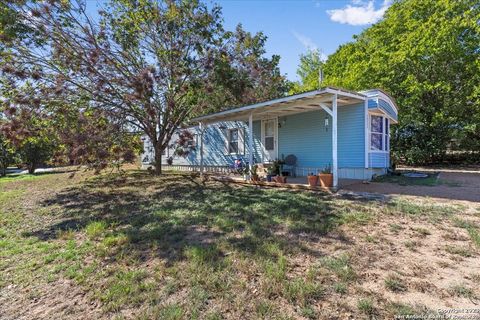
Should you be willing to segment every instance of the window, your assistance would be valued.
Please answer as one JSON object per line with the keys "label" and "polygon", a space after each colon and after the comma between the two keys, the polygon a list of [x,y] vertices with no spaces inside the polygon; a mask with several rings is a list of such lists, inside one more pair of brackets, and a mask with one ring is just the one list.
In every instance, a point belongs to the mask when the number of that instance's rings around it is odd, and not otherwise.
{"label": "window", "polygon": [[389,151],[389,122],[388,118],[383,117],[383,116],[371,115],[370,120],[370,150],[375,151]]}
{"label": "window", "polygon": [[264,139],[265,149],[269,151],[271,151],[275,149],[274,143],[275,129],[275,121],[273,120],[267,120],[269,121],[265,121],[265,135]]}
{"label": "window", "polygon": [[228,152],[231,153],[239,153],[239,130],[237,129],[230,129],[228,132]]}

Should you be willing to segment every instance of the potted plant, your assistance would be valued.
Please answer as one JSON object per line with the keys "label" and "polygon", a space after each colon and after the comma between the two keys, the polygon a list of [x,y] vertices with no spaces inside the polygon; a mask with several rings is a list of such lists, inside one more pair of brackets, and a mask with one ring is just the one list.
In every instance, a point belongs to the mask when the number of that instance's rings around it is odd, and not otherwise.
{"label": "potted plant", "polygon": [[287,182],[287,178],[285,175],[284,177],[282,171],[282,167],[280,164],[279,168],[280,167],[279,171],[279,175],[277,175],[275,180],[278,183],[282,183],[282,184]]}
{"label": "potted plant", "polygon": [[314,173],[309,173],[307,177],[309,186],[312,187],[313,187],[317,186],[318,182],[318,176],[313,174]]}
{"label": "potted plant", "polygon": [[333,175],[331,171],[331,167],[329,163],[324,169],[323,168],[319,174],[319,179],[321,188],[322,187],[333,187]]}

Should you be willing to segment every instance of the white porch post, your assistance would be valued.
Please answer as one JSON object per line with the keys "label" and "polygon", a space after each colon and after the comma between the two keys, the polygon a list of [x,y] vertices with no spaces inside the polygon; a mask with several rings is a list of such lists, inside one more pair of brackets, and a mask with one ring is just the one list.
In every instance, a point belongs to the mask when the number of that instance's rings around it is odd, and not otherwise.
{"label": "white porch post", "polygon": [[369,137],[368,118],[368,98],[366,98],[364,104],[364,129],[365,137],[364,141],[365,147],[365,168],[368,169],[369,167],[368,161],[369,153],[368,155],[369,147]]}
{"label": "white porch post", "polygon": [[201,122],[199,123],[200,135],[200,172],[203,176],[204,168],[204,164],[203,145],[204,125],[203,122]]}
{"label": "white porch post", "polygon": [[252,170],[253,166],[253,115],[251,112],[249,115],[249,138],[248,142],[249,156],[249,169]]}
{"label": "white porch post", "polygon": [[332,101],[332,159],[333,163],[332,167],[333,179],[333,187],[336,188],[338,187],[338,172],[337,149],[337,94],[334,94]]}

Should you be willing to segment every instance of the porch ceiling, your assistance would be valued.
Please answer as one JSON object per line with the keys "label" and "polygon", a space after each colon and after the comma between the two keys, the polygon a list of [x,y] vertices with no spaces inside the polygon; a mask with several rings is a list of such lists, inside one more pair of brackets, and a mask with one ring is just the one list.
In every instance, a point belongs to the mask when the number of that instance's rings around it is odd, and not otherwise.
{"label": "porch ceiling", "polygon": [[322,110],[321,104],[325,104],[330,107],[334,95],[337,94],[337,104],[339,107],[363,102],[367,98],[362,94],[329,87],[319,90],[268,101],[261,103],[242,107],[199,117],[192,120],[192,122],[198,122],[209,123],[223,121],[232,121],[236,120],[241,121],[248,120],[251,113],[254,121],[267,118],[283,116],[317,110]]}

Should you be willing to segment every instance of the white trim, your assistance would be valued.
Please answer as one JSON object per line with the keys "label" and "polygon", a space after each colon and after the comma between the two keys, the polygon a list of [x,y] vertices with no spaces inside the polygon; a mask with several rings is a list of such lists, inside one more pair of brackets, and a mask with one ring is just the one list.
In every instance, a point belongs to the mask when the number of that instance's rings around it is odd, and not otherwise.
{"label": "white trim", "polygon": [[[388,149],[389,150],[385,150],[386,146],[385,142],[387,129],[385,125],[385,118],[388,118],[383,115],[369,113],[368,122],[368,134],[369,140],[368,147],[369,153],[390,153],[390,144],[389,142]],[[382,117],[382,133],[378,132],[372,132],[375,134],[381,134],[382,136],[382,150],[372,150],[371,145],[371,134],[372,136],[371,127],[371,117],[373,116]],[[390,120],[389,123],[388,129],[389,131],[390,124]]]}
{"label": "white trim", "polygon": [[394,101],[387,95],[381,91],[378,91],[377,103],[378,103],[378,99],[382,99],[386,102],[392,106],[396,114],[398,115],[398,109]]}
{"label": "white trim", "polygon": [[235,113],[252,110],[276,104],[288,102],[305,98],[309,98],[313,97],[327,93],[353,98],[361,100],[367,99],[367,96],[361,93],[357,93],[330,87],[326,87],[326,88],[319,90],[312,91],[304,93],[271,100],[265,102],[254,104],[232,109],[211,114],[203,116],[197,117],[191,120],[193,122],[197,122]]}
{"label": "white trim", "polygon": [[253,117],[252,113],[250,113],[249,118],[249,138],[248,142],[249,152],[249,165],[251,171],[253,167]]}
{"label": "white trim", "polygon": [[369,157],[368,153],[369,151],[369,132],[368,113],[368,99],[366,99],[364,103],[364,119],[365,131],[364,129],[365,134],[365,138],[364,152],[365,161],[364,165],[367,170],[369,167],[368,159]]}
{"label": "white trim", "polygon": [[392,123],[393,122],[394,124],[398,124],[398,120],[395,120],[392,116],[382,109],[378,107],[374,107],[376,108],[369,108],[368,112],[371,114],[379,115],[384,117],[388,117]]}
{"label": "white trim", "polygon": [[[231,127],[233,128],[228,128],[226,129],[227,135],[227,155],[241,155],[240,150],[240,139],[241,129],[243,128],[235,127]],[[231,132],[234,130],[237,130],[237,152],[230,152],[230,147],[231,139],[230,141],[231,136]]]}
{"label": "white trim", "polygon": [[320,105],[324,111],[332,117],[333,117],[333,113],[331,109],[325,104],[324,103],[320,103]]}
{"label": "white trim", "polygon": [[333,176],[333,186],[335,189],[338,185],[338,169],[337,148],[337,96],[336,92],[333,96],[332,101],[332,115],[333,113],[332,120],[332,158],[333,166],[332,170]]}
{"label": "white trim", "polygon": [[[274,160],[278,159],[278,117],[270,117],[272,118],[262,119],[261,122],[261,133],[260,140],[261,138],[262,156],[262,161],[264,162],[268,160]],[[265,137],[265,122],[267,121],[271,121],[273,120],[274,122],[274,159],[266,159],[267,155],[269,158],[269,153],[270,153],[265,147],[264,141]]]}
{"label": "white trim", "polygon": [[204,171],[204,146],[203,142],[204,128],[203,122],[201,122],[199,123],[200,137],[200,171],[202,175]]}

